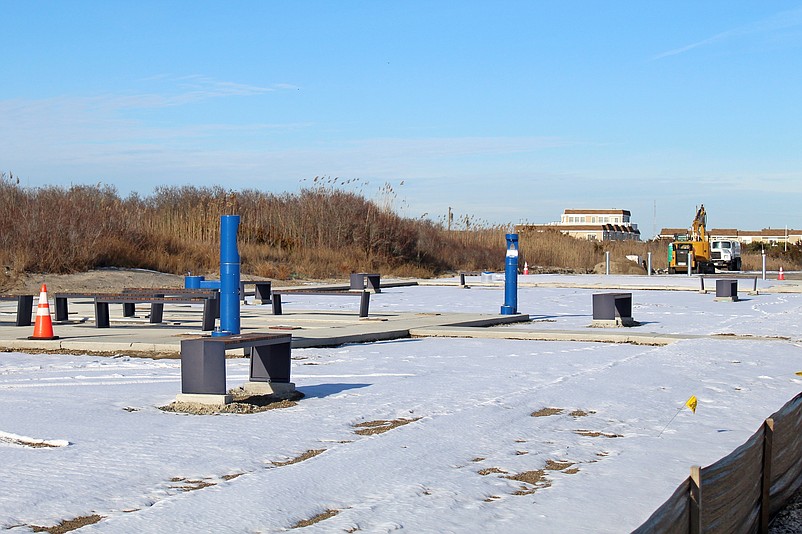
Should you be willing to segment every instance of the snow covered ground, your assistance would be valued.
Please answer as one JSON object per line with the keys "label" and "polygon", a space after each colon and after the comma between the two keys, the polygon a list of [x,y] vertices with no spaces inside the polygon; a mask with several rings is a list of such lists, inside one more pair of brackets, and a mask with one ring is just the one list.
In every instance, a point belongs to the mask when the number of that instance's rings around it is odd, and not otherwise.
{"label": "snow covered ground", "polygon": [[[710,465],[745,441],[767,417],[800,391],[802,294],[760,294],[735,303],[714,301],[710,293],[633,290],[635,329],[659,333],[746,334],[755,339],[699,338],[660,347],[596,343],[429,338],[293,351],[293,380],[306,397],[295,406],[256,414],[200,416],[163,412],[156,407],[171,403],[181,386],[178,360],[8,353],[0,355],[0,469],[5,490],[0,495],[0,528],[22,531],[96,513],[104,518],[80,532],[280,532],[308,519],[317,519],[305,532],[516,532],[628,532],[642,523],[688,475],[691,464]],[[371,299],[371,310],[499,312],[504,292],[499,288],[409,287],[388,289]],[[587,329],[593,289],[520,288],[518,309],[536,321],[511,328]],[[229,388],[247,379],[247,359],[228,361]],[[700,400],[695,414],[682,406],[691,394]],[[331,308],[341,299],[321,299],[313,304]],[[309,298],[297,304],[309,309]]]}

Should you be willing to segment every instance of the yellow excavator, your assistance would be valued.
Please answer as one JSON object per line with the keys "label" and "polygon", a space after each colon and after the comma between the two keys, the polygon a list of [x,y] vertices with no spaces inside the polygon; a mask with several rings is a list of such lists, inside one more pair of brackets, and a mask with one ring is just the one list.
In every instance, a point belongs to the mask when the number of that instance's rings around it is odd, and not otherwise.
{"label": "yellow excavator", "polygon": [[703,204],[696,212],[689,235],[681,236],[675,241],[668,245],[668,269],[670,274],[688,272],[690,266],[691,272],[699,274],[704,273],[715,273],[715,268],[711,260],[711,253],[709,237],[706,233],[706,212]]}

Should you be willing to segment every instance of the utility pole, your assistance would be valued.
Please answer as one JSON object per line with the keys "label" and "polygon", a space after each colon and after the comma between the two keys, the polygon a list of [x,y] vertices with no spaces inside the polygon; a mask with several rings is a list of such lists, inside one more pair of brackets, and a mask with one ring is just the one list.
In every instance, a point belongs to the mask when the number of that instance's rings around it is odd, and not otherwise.
{"label": "utility pole", "polygon": [[656,220],[657,212],[656,199],[652,202],[654,202],[653,209],[653,239],[655,239],[657,235],[656,228]]}
{"label": "utility pole", "polygon": [[447,225],[447,229],[450,233],[451,229],[451,226],[453,218],[452,208],[448,206]]}

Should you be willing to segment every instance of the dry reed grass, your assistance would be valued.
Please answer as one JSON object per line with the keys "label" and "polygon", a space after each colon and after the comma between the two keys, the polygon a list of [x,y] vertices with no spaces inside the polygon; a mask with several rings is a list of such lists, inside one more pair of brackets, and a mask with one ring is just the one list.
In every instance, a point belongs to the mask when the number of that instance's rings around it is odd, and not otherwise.
{"label": "dry reed grass", "polygon": [[[374,271],[390,276],[428,277],[455,271],[502,270],[504,263],[505,235],[511,226],[479,224],[467,216],[458,230],[449,230],[445,222],[401,217],[392,210],[393,189],[387,184],[378,203],[366,199],[361,193],[341,190],[335,180],[314,180],[313,186],[296,194],[274,194],[253,190],[235,192],[219,187],[159,187],[147,198],[134,194],[124,198],[108,185],[24,188],[9,174],[0,173],[0,261],[6,273],[70,273],[105,267],[138,267],[169,273],[215,274],[219,266],[219,216],[238,213],[242,218],[238,237],[243,273],[277,279],[342,277],[351,272]],[[520,265],[527,261],[531,268],[558,268],[587,273],[604,260],[608,250],[613,260],[623,260],[625,255],[652,252],[653,269],[666,269],[666,242],[592,242],[574,239],[556,232],[520,234]],[[776,246],[768,261],[768,269],[799,269],[802,254],[776,256]],[[760,253],[744,254],[744,268],[760,268]]]}

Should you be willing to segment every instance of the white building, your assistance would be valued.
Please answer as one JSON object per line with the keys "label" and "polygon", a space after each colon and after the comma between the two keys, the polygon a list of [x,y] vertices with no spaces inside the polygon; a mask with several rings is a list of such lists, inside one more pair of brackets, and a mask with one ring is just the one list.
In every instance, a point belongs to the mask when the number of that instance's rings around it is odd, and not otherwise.
{"label": "white building", "polygon": [[640,232],[635,224],[631,223],[631,214],[629,210],[615,209],[566,209],[561,216],[560,222],[540,225],[516,225],[516,231],[531,232],[558,231],[576,238],[601,241],[626,240],[640,240]]}

